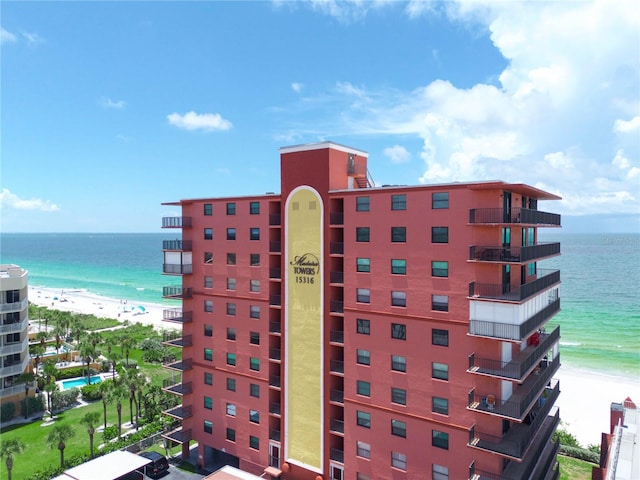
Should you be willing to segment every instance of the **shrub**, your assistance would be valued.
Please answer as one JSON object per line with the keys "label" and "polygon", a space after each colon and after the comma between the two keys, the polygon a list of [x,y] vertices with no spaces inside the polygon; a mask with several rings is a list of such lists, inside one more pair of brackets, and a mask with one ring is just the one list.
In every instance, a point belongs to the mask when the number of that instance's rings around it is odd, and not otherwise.
{"label": "shrub", "polygon": [[135,370],[138,368],[138,364],[137,360],[129,358],[128,364],[125,359],[121,364],[123,368],[128,369]]}
{"label": "shrub", "polygon": [[78,388],[73,388],[68,390],[62,391],[54,391],[51,396],[52,408],[53,412],[60,411],[68,408],[74,405],[77,401],[80,391]]}
{"label": "shrub", "polygon": [[560,453],[567,456],[599,465],[600,460],[600,456],[599,454],[583,448],[563,445],[560,445]]}
{"label": "shrub", "polygon": [[0,407],[0,421],[5,422],[10,420],[14,417],[16,410],[16,405],[12,402],[7,403],[3,403]]}
{"label": "shrub", "polygon": [[559,441],[560,445],[565,446],[580,448],[581,446],[575,436],[566,430],[562,428],[558,428],[554,433],[552,437],[552,441]]}
{"label": "shrub", "polygon": [[101,400],[102,398],[102,394],[100,390],[100,386],[99,382],[94,384],[86,385],[80,388],[83,400],[88,402],[92,401]]}
{"label": "shrub", "polygon": [[[31,415],[37,412],[41,412],[45,410],[45,403],[43,395],[40,394],[35,397],[28,397],[28,413]],[[25,415],[25,399],[20,400],[20,407],[21,415]]]}
{"label": "shrub", "polygon": [[56,375],[56,380],[61,380],[78,377],[85,376],[83,367],[75,367],[62,370],[58,370],[58,372]]}
{"label": "shrub", "polygon": [[110,426],[109,426],[103,430],[103,438],[105,443],[107,443],[111,440],[117,437],[118,433],[118,428],[116,425],[112,425]]}

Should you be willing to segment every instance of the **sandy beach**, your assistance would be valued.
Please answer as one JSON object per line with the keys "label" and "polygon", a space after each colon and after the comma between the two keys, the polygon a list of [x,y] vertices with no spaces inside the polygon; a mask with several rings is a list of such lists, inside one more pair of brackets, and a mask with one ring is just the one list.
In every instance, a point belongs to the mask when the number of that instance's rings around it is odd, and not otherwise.
{"label": "sandy beach", "polygon": [[[575,436],[584,447],[590,444],[600,444],[601,433],[609,431],[609,411],[611,402],[621,403],[628,397],[640,404],[640,379],[609,375],[578,369],[565,363],[556,376],[560,381],[561,394],[555,405],[560,408],[560,414],[564,427]],[[180,328],[174,324],[162,321],[164,306],[150,303],[138,303],[132,304],[125,299],[113,299],[81,291],[63,290],[35,287],[29,287],[29,300],[34,304],[64,311],[93,314],[99,317],[116,318],[154,326],[158,329]]]}

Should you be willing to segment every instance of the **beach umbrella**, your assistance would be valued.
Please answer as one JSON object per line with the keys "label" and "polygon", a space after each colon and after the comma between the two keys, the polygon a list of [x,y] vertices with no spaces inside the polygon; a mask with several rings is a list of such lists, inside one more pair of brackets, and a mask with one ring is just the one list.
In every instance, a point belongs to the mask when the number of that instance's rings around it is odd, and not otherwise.
{"label": "beach umbrella", "polygon": [[146,310],[145,307],[141,306],[137,306],[136,308],[140,310],[142,312],[144,312]]}

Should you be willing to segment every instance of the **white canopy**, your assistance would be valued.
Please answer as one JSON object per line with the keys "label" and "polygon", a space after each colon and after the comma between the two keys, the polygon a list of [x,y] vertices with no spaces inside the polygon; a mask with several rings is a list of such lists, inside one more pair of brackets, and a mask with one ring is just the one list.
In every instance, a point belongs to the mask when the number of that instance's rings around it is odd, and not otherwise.
{"label": "white canopy", "polygon": [[52,480],[113,480],[119,477],[151,463],[151,460],[135,454],[125,451],[114,451],[114,452],[104,455],[67,470],[61,475]]}

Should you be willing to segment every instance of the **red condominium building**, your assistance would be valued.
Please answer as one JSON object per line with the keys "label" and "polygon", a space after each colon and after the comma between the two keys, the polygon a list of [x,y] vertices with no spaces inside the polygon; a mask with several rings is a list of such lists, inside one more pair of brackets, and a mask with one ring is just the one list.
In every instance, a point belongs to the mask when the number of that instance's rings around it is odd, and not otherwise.
{"label": "red condominium building", "polygon": [[559,310],[560,272],[542,269],[543,260],[560,254],[560,244],[538,242],[539,227],[560,227],[560,216],[537,209],[540,200],[559,200],[557,196],[528,185],[493,181],[414,186],[374,186],[367,169],[367,152],[329,142],[281,148],[281,193],[255,196],[182,200],[165,204],[181,208],[181,216],[163,218],[163,227],[181,230],[181,239],[163,242],[163,273],[176,277],[176,285],[164,288],[163,297],[181,299],[182,307],[165,311],[165,321],[182,323],[181,335],[166,342],[182,348],[182,359],[165,367],[174,372],[165,389],[177,396],[178,406],[166,411],[179,426],[165,436],[183,445],[183,455],[197,441],[198,463],[203,467],[225,462],[255,474],[290,480],[469,479],[557,479],[557,445],[550,441],[560,417],[554,406],[560,386],[553,376],[559,367],[559,327],[547,323]]}

